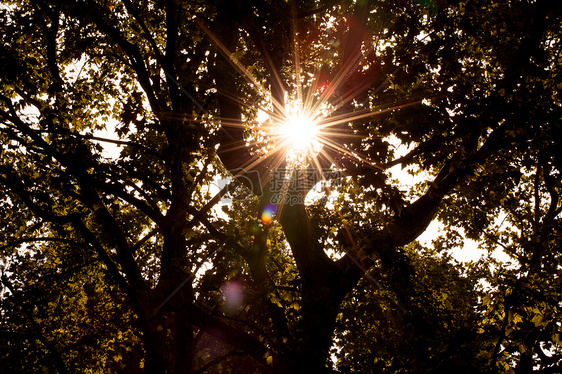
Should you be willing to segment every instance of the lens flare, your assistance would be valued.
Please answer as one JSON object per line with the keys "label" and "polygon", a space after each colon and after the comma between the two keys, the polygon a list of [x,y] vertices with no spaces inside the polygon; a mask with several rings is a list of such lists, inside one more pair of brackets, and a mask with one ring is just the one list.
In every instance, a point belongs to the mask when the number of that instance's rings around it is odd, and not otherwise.
{"label": "lens flare", "polygon": [[243,283],[239,281],[235,280],[229,280],[223,285],[221,289],[221,293],[223,298],[223,308],[226,312],[231,314],[238,312],[242,308],[244,304],[245,294],[245,287]]}
{"label": "lens flare", "polygon": [[272,204],[267,204],[263,211],[261,215],[261,221],[266,225],[270,224],[271,223],[273,219],[273,215],[275,211],[275,206]]}

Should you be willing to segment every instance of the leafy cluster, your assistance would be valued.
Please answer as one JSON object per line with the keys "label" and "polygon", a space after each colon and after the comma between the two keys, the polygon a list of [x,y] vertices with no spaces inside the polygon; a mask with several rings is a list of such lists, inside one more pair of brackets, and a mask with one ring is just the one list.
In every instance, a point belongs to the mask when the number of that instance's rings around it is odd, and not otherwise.
{"label": "leafy cluster", "polygon": [[[15,373],[419,373],[554,373],[562,371],[561,319],[562,158],[561,154],[562,84],[562,8],[549,0],[394,1],[370,0],[251,0],[247,1],[15,0],[0,3],[0,368]],[[317,185],[301,184],[267,126],[274,126],[291,97],[320,113],[322,149],[300,171],[329,179]],[[467,239],[477,244],[481,259],[460,263],[454,256],[468,250]],[[437,219],[442,227],[430,244],[415,241]],[[282,187],[271,177],[279,169],[289,170]],[[262,111],[271,117],[266,126],[257,119]]]}

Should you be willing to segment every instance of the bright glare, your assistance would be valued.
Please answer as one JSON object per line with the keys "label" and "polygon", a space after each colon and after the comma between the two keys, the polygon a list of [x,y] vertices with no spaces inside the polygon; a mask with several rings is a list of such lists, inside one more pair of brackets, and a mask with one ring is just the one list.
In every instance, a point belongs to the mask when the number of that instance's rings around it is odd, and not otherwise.
{"label": "bright glare", "polygon": [[300,113],[289,117],[280,125],[280,134],[287,143],[287,148],[289,148],[296,152],[303,153],[312,148],[316,141],[316,137],[318,133],[318,128],[313,120]]}

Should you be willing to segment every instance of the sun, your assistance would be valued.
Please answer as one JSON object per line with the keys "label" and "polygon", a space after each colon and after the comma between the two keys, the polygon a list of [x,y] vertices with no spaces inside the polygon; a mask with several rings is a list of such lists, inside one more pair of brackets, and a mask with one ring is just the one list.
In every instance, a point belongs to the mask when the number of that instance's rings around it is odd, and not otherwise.
{"label": "sun", "polygon": [[282,141],[286,142],[287,148],[298,153],[304,153],[314,148],[315,143],[317,142],[318,128],[313,118],[310,117],[299,111],[297,114],[288,116],[280,125],[280,129],[279,130]]}
{"label": "sun", "polygon": [[314,111],[305,108],[300,100],[287,100],[283,109],[283,114],[277,117],[273,122],[274,125],[272,130],[278,149],[285,149],[287,161],[295,161],[299,163],[307,163],[307,160],[316,155],[322,147],[320,142],[321,134],[319,123],[320,116],[316,115]]}
{"label": "sun", "polygon": [[[265,155],[274,153],[285,154],[282,158],[294,167],[303,167],[310,164],[311,160],[320,153],[324,145],[324,132],[322,128],[322,122],[324,118],[324,112],[315,108],[304,107],[299,100],[288,100],[282,105],[277,106],[281,108],[276,113],[272,110],[259,108],[255,115],[255,123],[254,132],[261,135],[265,141],[263,151]],[[259,144],[259,135],[252,138]]]}

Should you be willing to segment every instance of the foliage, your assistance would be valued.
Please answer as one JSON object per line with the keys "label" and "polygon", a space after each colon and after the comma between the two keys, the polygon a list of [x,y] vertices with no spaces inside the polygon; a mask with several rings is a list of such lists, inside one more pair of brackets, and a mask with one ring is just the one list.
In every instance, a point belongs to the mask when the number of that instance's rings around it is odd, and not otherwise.
{"label": "foliage", "polygon": [[[561,371],[561,217],[562,159],[559,151],[562,113],[561,5],[547,0],[396,1],[364,0],[241,1],[15,0],[0,4],[0,257],[2,290],[0,309],[0,365],[10,372],[119,373],[450,373],[553,373]],[[293,104],[318,120],[320,150],[295,156],[276,132]],[[474,240],[486,255],[476,262],[458,263],[453,254],[462,250],[465,237]],[[431,244],[415,242],[434,219],[444,227]],[[500,251],[509,261],[494,258]]]}

